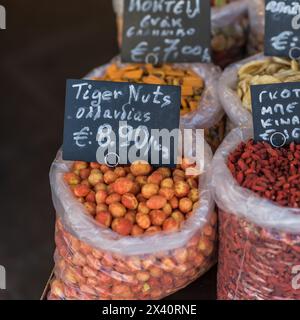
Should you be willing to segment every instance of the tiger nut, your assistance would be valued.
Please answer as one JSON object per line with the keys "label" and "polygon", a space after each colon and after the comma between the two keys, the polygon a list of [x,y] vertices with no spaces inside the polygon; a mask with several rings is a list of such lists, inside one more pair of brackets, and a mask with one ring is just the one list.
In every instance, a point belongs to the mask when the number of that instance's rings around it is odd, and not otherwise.
{"label": "tiger nut", "polygon": [[128,209],[137,209],[138,205],[138,201],[134,195],[130,193],[127,193],[123,195],[121,201],[124,206]]}
{"label": "tiger nut", "polygon": [[155,184],[160,185],[160,184],[162,181],[164,177],[163,176],[160,172],[156,171],[154,172],[148,177],[147,182],[150,184]]}
{"label": "tiger nut", "polygon": [[146,202],[146,203],[149,209],[156,210],[162,209],[166,204],[167,203],[167,199],[161,196],[157,195],[153,196]]}
{"label": "tiger nut", "polygon": [[193,202],[188,198],[181,198],[179,202],[179,208],[181,212],[186,213],[190,212],[192,210],[193,206]]}
{"label": "tiger nut", "polygon": [[126,208],[121,203],[117,203],[117,202],[109,205],[109,210],[113,217],[116,218],[120,218],[125,216],[126,212]]}
{"label": "tiger nut", "polygon": [[112,225],[112,229],[119,234],[123,236],[127,236],[130,235],[131,232],[133,227],[133,223],[129,220],[125,218],[117,218],[113,220]]}
{"label": "tiger nut", "polygon": [[151,172],[152,168],[149,163],[142,161],[136,161],[138,162],[134,162],[130,167],[130,170],[133,175],[136,176],[147,176]]}
{"label": "tiger nut", "polygon": [[126,193],[129,193],[133,187],[133,181],[127,178],[119,178],[114,182],[113,187],[114,192],[118,193],[118,194],[122,195]]}
{"label": "tiger nut", "polygon": [[141,213],[137,213],[136,218],[136,222],[139,227],[145,230],[149,228],[151,226],[151,222],[150,217],[146,214]]}
{"label": "tiger nut", "polygon": [[163,226],[163,230],[166,231],[170,232],[173,231],[178,231],[179,227],[179,223],[173,218],[172,217],[168,218],[164,221]]}
{"label": "tiger nut", "polygon": [[157,184],[147,183],[142,187],[141,192],[144,198],[149,199],[153,196],[158,194],[159,190],[159,186]]}
{"label": "tiger nut", "polygon": [[166,220],[167,216],[164,211],[160,210],[152,210],[149,215],[151,220],[152,225],[157,226],[161,226],[164,222]]}
{"label": "tiger nut", "polygon": [[174,186],[175,194],[177,197],[182,198],[187,196],[190,190],[190,188],[188,184],[184,181],[177,181]]}
{"label": "tiger nut", "polygon": [[103,190],[99,190],[96,194],[95,196],[97,204],[104,204],[106,203],[106,199],[108,195],[108,193],[107,192]]}
{"label": "tiger nut", "polygon": [[96,218],[96,222],[97,221],[102,225],[106,227],[110,227],[112,220],[112,215],[108,212],[101,212],[97,213],[95,220]]}

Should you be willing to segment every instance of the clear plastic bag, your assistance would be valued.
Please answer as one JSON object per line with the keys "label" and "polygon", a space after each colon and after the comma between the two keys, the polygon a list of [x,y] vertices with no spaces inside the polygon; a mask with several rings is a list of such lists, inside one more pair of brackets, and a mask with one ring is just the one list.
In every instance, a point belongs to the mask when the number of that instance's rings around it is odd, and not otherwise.
{"label": "clear plastic bag", "polygon": [[[202,93],[199,105],[197,109],[185,115],[180,117],[180,124],[182,128],[191,129],[205,129],[206,139],[213,149],[214,150],[216,149],[224,138],[225,126],[224,112],[218,97],[217,88],[218,81],[221,75],[221,71],[220,68],[211,64],[173,64],[174,67],[185,69],[190,69],[200,76],[204,80],[205,86],[204,90]],[[96,68],[85,77],[90,79],[102,77],[110,64],[109,64]],[[111,63],[116,63],[120,66],[124,66],[125,64],[122,65],[119,58],[114,58]]]}
{"label": "clear plastic bag", "polygon": [[224,68],[228,65],[243,58],[245,56],[249,29],[249,23],[247,15],[247,1],[241,0],[243,1],[235,1],[220,8],[213,8],[212,13],[212,21],[211,19],[212,27],[212,51],[214,63]]}
{"label": "clear plastic bag", "polygon": [[199,180],[200,204],[194,213],[183,225],[179,231],[172,233],[161,232],[154,235],[146,235],[138,237],[123,237],[109,229],[102,228],[94,219],[86,214],[84,206],[75,199],[69,187],[63,180],[63,175],[70,170],[72,163],[63,161],[60,151],[51,168],[50,177],[53,201],[57,214],[57,220],[55,238],[57,247],[55,255],[55,274],[56,278],[52,283],[48,299],[85,299],[89,300],[116,299],[160,299],[186,286],[206,272],[217,261],[215,256],[217,216],[214,210],[214,204],[207,179],[207,175],[212,157],[210,148],[205,146],[205,169]]}
{"label": "clear plastic bag", "polygon": [[[219,8],[213,8],[212,13],[212,46],[214,63],[223,67],[233,62],[241,59],[246,54],[246,49],[249,25],[248,26],[247,11],[247,0],[238,0]],[[113,5],[117,18],[118,41],[120,48],[122,43],[123,21],[124,0],[113,0]]]}
{"label": "clear plastic bag", "polygon": [[265,83],[265,84],[272,83],[295,82],[299,79],[298,62],[294,60],[287,59],[276,57],[267,57],[262,54],[258,54],[227,67],[223,72],[218,84],[218,94],[223,107],[228,117],[234,126],[244,126],[251,127],[253,123],[252,114],[251,97],[250,86]]}
{"label": "clear plastic bag", "polygon": [[265,0],[252,0],[248,1],[249,11],[249,16],[250,30],[248,48],[248,54],[253,55],[264,51],[264,43],[265,21]]}
{"label": "clear plastic bag", "polygon": [[252,129],[246,128],[236,128],[227,136],[215,155],[212,164],[212,183],[216,202],[218,206],[220,222],[219,231],[220,239],[218,281],[218,298],[243,300],[254,299],[266,300],[273,299],[300,299],[300,210],[282,207],[273,202],[258,196],[251,191],[238,185],[227,167],[227,157],[237,147],[240,142],[249,140],[253,135]]}
{"label": "clear plastic bag", "polygon": [[253,122],[251,113],[247,109],[243,107],[242,102],[237,93],[238,71],[240,67],[252,61],[258,60],[269,59],[261,54],[259,54],[246,59],[245,59],[226,68],[220,78],[218,85],[218,92],[221,103],[228,117],[232,123],[235,127],[240,126],[246,126],[250,127]]}

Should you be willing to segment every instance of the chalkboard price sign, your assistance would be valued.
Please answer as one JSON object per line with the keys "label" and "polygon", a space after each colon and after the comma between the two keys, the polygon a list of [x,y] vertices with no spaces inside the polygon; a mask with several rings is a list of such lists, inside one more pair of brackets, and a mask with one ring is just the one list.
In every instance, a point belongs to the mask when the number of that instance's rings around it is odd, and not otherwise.
{"label": "chalkboard price sign", "polygon": [[266,141],[270,143],[275,147],[281,147],[292,142],[300,143],[300,83],[281,83],[277,84],[259,85],[251,86],[252,104],[252,108],[254,131],[254,137],[255,141]]}
{"label": "chalkboard price sign", "polygon": [[64,132],[63,160],[79,160],[91,162],[96,161],[103,164],[114,166],[118,164],[128,164],[138,160],[148,161],[154,165],[172,166],[176,165],[180,114],[180,103],[181,91],[180,86],[154,85],[85,80],[67,80]]}
{"label": "chalkboard price sign", "polygon": [[272,56],[287,57],[293,59],[300,59],[300,2],[293,0],[266,0],[265,15],[265,55]]}
{"label": "chalkboard price sign", "polygon": [[210,44],[211,40],[210,15],[210,0],[204,0],[124,0],[124,15],[123,38],[121,58],[123,62],[149,63],[156,64],[167,62],[211,62]]}

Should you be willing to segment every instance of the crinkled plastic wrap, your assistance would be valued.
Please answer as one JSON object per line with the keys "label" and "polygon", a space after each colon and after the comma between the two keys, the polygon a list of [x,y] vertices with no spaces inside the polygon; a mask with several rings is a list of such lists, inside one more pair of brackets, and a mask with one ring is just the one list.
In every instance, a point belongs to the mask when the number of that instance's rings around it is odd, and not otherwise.
{"label": "crinkled plastic wrap", "polygon": [[240,187],[231,174],[227,166],[228,155],[237,147],[240,142],[249,140],[253,135],[252,129],[244,128],[236,128],[227,136],[215,155],[212,164],[212,183],[216,202],[218,206],[220,223],[219,230],[220,241],[219,250],[218,293],[218,299],[231,299],[244,300],[257,299],[261,300],[278,299],[300,299],[300,210],[282,207],[273,202],[258,196],[250,190]]}
{"label": "crinkled plastic wrap", "polygon": [[[224,112],[218,97],[217,88],[219,79],[221,75],[221,71],[220,68],[211,64],[204,64],[196,63],[194,64],[172,64],[176,67],[185,69],[191,69],[199,75],[204,80],[205,86],[204,90],[202,94],[198,109],[180,117],[180,124],[182,128],[191,129],[206,129],[206,139],[213,149],[214,152],[224,138],[225,128]],[[109,64],[97,68],[88,74],[85,78],[99,78],[103,76]],[[122,66],[119,58],[112,59],[112,63],[115,62]]]}
{"label": "crinkled plastic wrap", "polygon": [[265,22],[265,0],[250,0],[248,2],[249,10],[250,30],[248,47],[248,51],[249,55],[252,55],[264,51],[264,44]]}
{"label": "crinkled plastic wrap", "polygon": [[[222,67],[239,60],[245,55],[246,51],[247,42],[249,25],[247,15],[247,0],[238,0],[240,1],[235,1],[220,8],[212,8],[212,46],[214,62]],[[117,16],[118,38],[118,42],[121,48],[122,40],[123,24],[124,0],[113,0],[113,6]]]}
{"label": "crinkled plastic wrap", "polygon": [[237,93],[238,71],[240,67],[252,61],[259,60],[267,59],[268,58],[262,55],[263,54],[259,54],[246,59],[245,59],[226,68],[220,78],[218,85],[218,92],[221,103],[228,117],[234,126],[246,126],[250,127],[253,122],[251,113],[247,109],[243,107],[242,102],[240,98]]}
{"label": "crinkled plastic wrap", "polygon": [[55,237],[57,247],[55,255],[55,279],[52,283],[48,299],[84,299],[88,300],[131,299],[161,299],[186,286],[206,272],[216,261],[216,237],[217,218],[207,178],[211,160],[211,149],[206,145],[205,150],[205,169],[199,180],[200,198],[200,205],[191,218],[187,220],[178,232],[135,237],[122,237],[111,230],[103,228],[87,215],[83,206],[75,198],[63,179],[64,172],[68,172],[73,163],[62,161],[60,151],[51,168],[50,179],[54,205],[57,213],[57,219]]}

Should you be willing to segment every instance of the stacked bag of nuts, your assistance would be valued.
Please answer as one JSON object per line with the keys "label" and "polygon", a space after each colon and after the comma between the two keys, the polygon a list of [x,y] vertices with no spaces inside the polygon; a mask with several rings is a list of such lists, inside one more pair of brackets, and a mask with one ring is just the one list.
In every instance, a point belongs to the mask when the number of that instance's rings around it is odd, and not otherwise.
{"label": "stacked bag of nuts", "polygon": [[118,58],[115,58],[107,65],[102,66],[92,71],[86,78],[97,80],[123,82],[130,82],[152,84],[180,85],[182,97],[181,100],[181,111],[180,124],[182,128],[191,129],[205,129],[205,137],[214,152],[224,138],[226,123],[223,110],[218,97],[217,84],[221,74],[220,68],[210,64],[203,64],[199,63],[189,64],[165,64],[161,66],[155,66],[148,64],[122,64]]}
{"label": "stacked bag of nuts", "polygon": [[252,126],[251,94],[250,89],[251,85],[282,83],[287,82],[296,82],[300,81],[300,66],[298,61],[285,58],[271,57],[266,57],[260,54],[259,54],[227,67],[223,73],[219,82],[219,96],[226,114],[234,126]]}
{"label": "stacked bag of nuts", "polygon": [[[246,52],[249,25],[247,14],[247,0],[211,0],[211,4],[213,8],[212,13],[212,50],[214,63],[222,67],[223,67],[242,58]],[[117,19],[118,39],[120,48],[122,44],[123,26],[123,22],[124,0],[113,0],[113,3]]]}
{"label": "stacked bag of nuts", "polygon": [[224,0],[219,1],[217,0],[213,0],[212,3],[213,7],[211,20],[212,26],[212,40],[211,45],[213,58],[213,62],[223,68],[234,62],[235,62],[245,57],[246,53],[247,43],[249,28],[249,22],[247,12],[247,0],[226,1]]}
{"label": "stacked bag of nuts", "polygon": [[212,166],[213,175],[212,180],[216,201],[219,208],[220,225],[219,230],[220,240],[218,276],[218,298],[228,300],[273,300],[300,299],[299,265],[300,254],[300,145],[294,143],[281,148],[273,148],[270,144],[263,142],[253,142],[252,137],[252,130],[236,128],[226,138],[215,155]]}
{"label": "stacked bag of nuts", "polygon": [[250,27],[248,45],[248,50],[247,50],[249,55],[253,55],[264,51],[264,43],[265,21],[265,0],[248,0],[249,20]]}
{"label": "stacked bag of nuts", "polygon": [[131,165],[112,168],[102,164],[77,161],[72,163],[63,161],[60,151],[51,168],[50,177],[54,204],[57,214],[55,238],[57,248],[55,254],[55,278],[52,282],[48,300],[79,300],[160,299],[169,295],[184,287],[205,273],[216,262],[217,218],[207,178],[212,155],[210,147],[205,146],[205,168],[201,176],[186,159],[174,169],[160,167],[156,169],[144,162],[136,162]]}

